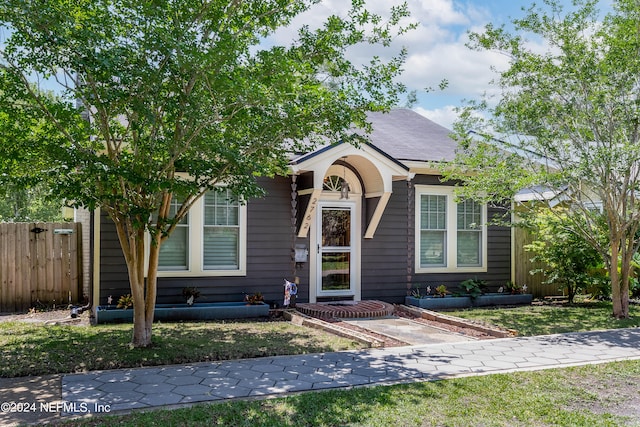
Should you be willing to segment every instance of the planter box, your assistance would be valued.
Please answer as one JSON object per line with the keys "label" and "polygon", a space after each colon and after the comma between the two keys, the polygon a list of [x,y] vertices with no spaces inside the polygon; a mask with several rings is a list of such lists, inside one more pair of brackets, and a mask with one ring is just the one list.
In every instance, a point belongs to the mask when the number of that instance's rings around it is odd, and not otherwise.
{"label": "planter box", "polygon": [[[269,305],[264,303],[250,305],[244,302],[227,302],[225,303],[197,303],[192,306],[185,304],[157,304],[154,311],[154,321],[199,320],[207,320],[228,319],[262,317],[268,316],[269,312]],[[121,309],[103,306],[99,306],[96,311],[96,323],[128,322],[132,322],[133,318],[133,309]]]}
{"label": "planter box", "polygon": [[455,296],[436,297],[416,298],[407,296],[405,299],[405,304],[416,306],[421,308],[437,310],[438,309],[445,309],[464,308],[471,307],[472,305],[471,297],[467,296]]}
{"label": "planter box", "polygon": [[519,305],[532,304],[532,294],[515,294],[491,293],[479,296],[473,300],[470,296],[447,296],[443,298],[439,297],[429,297],[425,298],[405,297],[405,304],[432,310],[491,306],[504,305]]}
{"label": "planter box", "polygon": [[515,294],[493,293],[489,293],[477,297],[473,302],[473,306],[480,307],[484,306],[507,305],[520,305],[531,304],[532,300],[532,294]]}

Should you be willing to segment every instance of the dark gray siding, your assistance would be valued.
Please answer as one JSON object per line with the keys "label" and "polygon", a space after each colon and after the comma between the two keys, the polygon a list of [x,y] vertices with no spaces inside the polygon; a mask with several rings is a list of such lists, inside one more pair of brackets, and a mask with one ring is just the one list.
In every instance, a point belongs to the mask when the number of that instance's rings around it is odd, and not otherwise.
{"label": "dark gray siding", "polygon": [[362,299],[379,299],[392,302],[398,302],[404,298],[407,280],[409,236],[407,227],[408,219],[407,203],[408,199],[408,183],[403,181],[393,183],[393,191],[374,236],[372,239],[362,239],[361,263],[362,269],[361,277]]}
{"label": "dark gray siding", "polygon": [[[283,278],[292,280],[295,274],[300,277],[298,301],[308,301],[309,274],[308,263],[298,264],[296,272],[291,260],[293,243],[301,243],[309,247],[308,239],[293,239],[291,216],[291,180],[287,177],[278,177],[274,179],[263,179],[260,183],[268,193],[265,197],[248,201],[247,260],[247,276],[183,278],[160,278],[158,288],[158,303],[178,302],[182,300],[181,293],[183,286],[197,286],[201,292],[200,302],[240,301],[246,293],[262,292],[267,300],[281,304],[283,296]],[[461,281],[471,278],[486,280],[495,289],[510,279],[511,253],[510,228],[493,226],[488,228],[488,272],[476,274],[472,273],[414,274],[414,251],[415,203],[413,185],[418,184],[441,184],[436,176],[417,176],[412,183],[401,181],[393,183],[393,192],[373,239],[361,239],[361,277],[362,299],[378,299],[395,303],[403,302],[409,288],[418,284],[423,290],[429,284],[432,288],[443,283],[451,290],[455,290]],[[100,304],[105,304],[108,295],[112,295],[115,301],[120,296],[129,292],[126,268],[113,224],[103,217],[101,232],[101,281]],[[363,203],[363,224],[368,224],[374,205]],[[300,202],[297,207],[299,212],[304,207]],[[489,210],[490,216],[499,210]],[[367,228],[363,225],[362,235]]]}
{"label": "dark gray siding", "polygon": [[[182,287],[195,286],[202,292],[198,302],[213,302],[238,301],[244,298],[245,293],[261,292],[267,300],[282,304],[284,289],[284,277],[293,281],[291,206],[291,182],[289,178],[278,177],[274,179],[262,180],[261,184],[268,194],[264,198],[248,200],[247,209],[247,276],[170,278],[158,278],[158,303],[181,302]],[[130,293],[125,262],[118,242],[113,223],[103,217],[101,229],[101,292],[100,304],[105,304],[108,295],[112,295],[115,301],[121,295]],[[308,278],[307,264],[300,264],[297,273],[301,277],[300,300],[308,300]],[[295,243],[307,243],[304,239]]]}
{"label": "dark gray siding", "polygon": [[[511,253],[511,236],[509,227],[492,226],[488,227],[487,273],[459,273],[415,274],[415,221],[413,184],[446,185],[441,183],[437,176],[416,176],[412,183],[402,182],[394,183],[392,195],[373,239],[362,239],[362,299],[379,299],[395,303],[403,302],[408,290],[414,286],[420,286],[422,293],[428,284],[432,288],[444,283],[450,291],[455,291],[461,281],[471,278],[476,278],[487,281],[491,288],[496,289],[510,279]],[[501,211],[496,209],[490,209],[488,213],[490,217]]]}
{"label": "dark gray siding", "polygon": [[[428,285],[433,289],[443,283],[452,292],[457,291],[460,282],[472,278],[486,281],[491,290],[495,290],[510,280],[511,256],[511,233],[509,227],[497,226],[489,226],[487,232],[487,273],[459,273],[413,274],[410,282],[412,286],[420,286],[422,293]],[[453,185],[453,183],[441,183],[438,176],[415,176],[414,184],[435,185]],[[487,210],[489,218],[502,213],[499,209],[491,208]],[[414,235],[415,222],[411,222],[410,226],[412,235]],[[415,257],[411,256],[412,271],[415,265]]]}

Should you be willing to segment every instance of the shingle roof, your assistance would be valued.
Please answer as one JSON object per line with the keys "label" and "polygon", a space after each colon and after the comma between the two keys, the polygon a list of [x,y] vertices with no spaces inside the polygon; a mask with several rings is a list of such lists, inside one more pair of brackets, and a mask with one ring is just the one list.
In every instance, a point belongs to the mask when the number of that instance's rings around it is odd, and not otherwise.
{"label": "shingle roof", "polygon": [[369,137],[372,144],[397,160],[428,161],[452,161],[455,157],[456,142],[450,137],[451,131],[441,126],[421,115],[409,109],[395,109],[388,113],[370,113],[369,117],[373,126],[373,131]]}

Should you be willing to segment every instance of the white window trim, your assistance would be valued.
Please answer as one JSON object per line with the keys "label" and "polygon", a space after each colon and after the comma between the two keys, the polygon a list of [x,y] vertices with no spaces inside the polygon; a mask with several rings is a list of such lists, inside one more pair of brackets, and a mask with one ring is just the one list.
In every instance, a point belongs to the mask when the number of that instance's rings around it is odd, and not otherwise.
{"label": "white window trim", "polygon": [[[240,203],[239,208],[239,264],[237,269],[217,270],[204,269],[203,261],[204,243],[204,196],[195,202],[189,212],[189,232],[188,236],[189,244],[188,260],[189,264],[187,270],[158,270],[157,277],[205,277],[246,276],[247,262],[247,202]],[[147,253],[145,259],[145,273],[148,269],[150,237],[147,232]]]}
{"label": "white window trim", "polygon": [[[482,217],[481,232],[482,230],[481,255],[482,264],[478,266],[472,266],[458,267],[457,262],[457,204],[455,200],[454,187],[448,186],[420,185],[415,185],[415,207],[414,211],[415,231],[415,273],[478,273],[487,271],[487,229],[486,225],[487,217],[487,206],[483,203],[481,213]],[[421,215],[421,195],[442,195],[447,196],[446,241],[446,253],[447,265],[435,267],[420,267],[420,253],[421,249],[420,245],[421,237],[420,223]]]}

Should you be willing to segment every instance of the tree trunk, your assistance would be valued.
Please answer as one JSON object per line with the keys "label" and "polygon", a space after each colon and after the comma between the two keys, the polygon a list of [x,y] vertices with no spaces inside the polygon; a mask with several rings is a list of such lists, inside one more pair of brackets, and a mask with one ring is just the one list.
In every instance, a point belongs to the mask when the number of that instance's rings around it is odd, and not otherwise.
{"label": "tree trunk", "polygon": [[[620,249],[622,239],[612,239],[611,251],[610,274],[612,294],[613,312],[613,316],[618,319],[624,319],[629,317],[629,298],[628,294],[629,284],[629,278],[628,271],[625,273],[624,265],[626,264],[624,259],[620,260]],[[620,271],[619,270],[619,265],[621,266]],[[625,251],[622,251],[624,256]]]}
{"label": "tree trunk", "polygon": [[128,268],[131,287],[134,300],[134,310],[132,344],[135,347],[148,347],[152,345],[152,327],[155,304],[155,289],[150,293],[150,284],[148,280],[145,287],[145,248],[144,231],[140,230],[135,233],[131,247],[135,254],[134,258],[135,260]]}
{"label": "tree trunk", "polygon": [[[133,304],[133,325],[132,346],[137,347],[149,347],[152,343],[152,327],[156,297],[156,288],[155,274],[152,280],[145,281],[145,230],[134,228],[129,218],[118,216],[112,217],[113,218],[127,267]],[[155,258],[156,266],[153,271],[157,271],[157,253]],[[150,258],[150,266],[152,261]]]}

